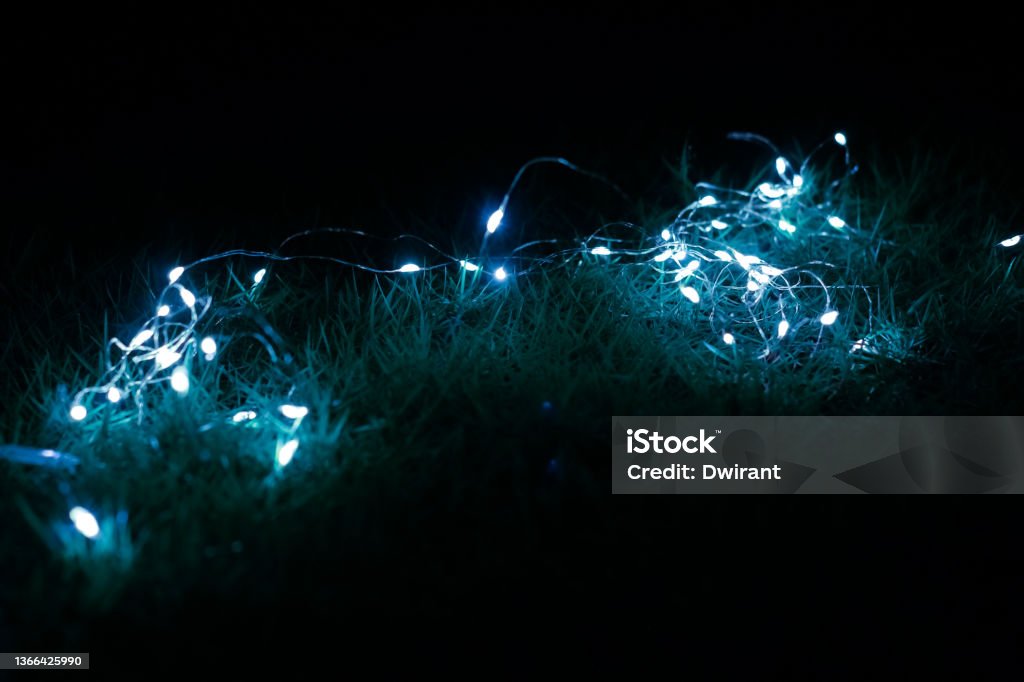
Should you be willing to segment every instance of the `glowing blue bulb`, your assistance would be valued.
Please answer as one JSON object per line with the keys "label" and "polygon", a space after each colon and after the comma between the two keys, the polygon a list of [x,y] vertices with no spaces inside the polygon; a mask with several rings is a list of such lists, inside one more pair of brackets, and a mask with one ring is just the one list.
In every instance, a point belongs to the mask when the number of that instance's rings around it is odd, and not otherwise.
{"label": "glowing blue bulb", "polygon": [[999,242],[999,245],[1007,248],[1012,247],[1016,245],[1021,242],[1022,235],[1017,235]]}
{"label": "glowing blue bulb", "polygon": [[723,342],[727,345],[733,345],[735,342],[735,337],[731,333],[727,332],[723,334]]}
{"label": "glowing blue bulb", "polygon": [[680,289],[681,294],[690,301],[695,304],[699,302],[700,298],[698,293],[695,288],[688,286],[681,286]]}
{"label": "glowing blue bulb", "polygon": [[663,229],[661,233],[661,238],[665,241],[669,241],[671,238],[671,234],[669,230],[667,229]]}
{"label": "glowing blue bulb", "polygon": [[465,260],[460,260],[460,266],[466,270],[470,272],[474,272],[480,270],[479,266],[475,264]]}
{"label": "glowing blue bulb", "polygon": [[143,344],[154,336],[154,332],[149,329],[145,329],[134,336],[129,344],[129,349],[134,349]]}
{"label": "glowing blue bulb", "polygon": [[208,356],[214,355],[217,351],[217,344],[215,340],[211,337],[207,337],[202,340],[200,347],[201,351]]}
{"label": "glowing blue bulb", "polygon": [[87,409],[83,405],[77,404],[70,409],[69,415],[72,420],[77,421],[81,421],[85,419],[87,415]]}
{"label": "glowing blue bulb", "polygon": [[158,370],[167,368],[177,362],[181,358],[181,354],[168,348],[161,348],[157,353],[154,359],[156,366]]}
{"label": "glowing blue bulb", "polygon": [[184,267],[179,266],[172,269],[168,274],[169,283],[173,284],[179,279],[184,272]]}
{"label": "glowing blue bulb", "polygon": [[779,322],[777,332],[777,338],[781,339],[785,337],[788,332],[789,328],[789,324],[787,320],[783,320]]}
{"label": "glowing blue bulb", "polygon": [[701,206],[709,206],[717,204],[717,200],[714,196],[706,195],[701,197],[698,203]]}
{"label": "glowing blue bulb", "polygon": [[780,199],[775,199],[769,202],[769,208],[776,210],[782,209],[782,203]]}
{"label": "glowing blue bulb", "polygon": [[841,146],[846,146],[847,142],[847,138],[844,133],[840,132],[835,132],[834,139],[837,144]]}
{"label": "glowing blue bulb", "polygon": [[783,231],[792,234],[796,232],[796,227],[784,219],[779,219],[779,228]]}
{"label": "glowing blue bulb", "polygon": [[829,311],[821,316],[820,321],[822,325],[827,326],[831,325],[836,322],[839,314],[838,311]]}
{"label": "glowing blue bulb", "polygon": [[797,188],[801,188],[804,181],[802,175],[796,174],[793,179],[793,185]]}
{"label": "glowing blue bulb", "polygon": [[504,216],[503,208],[499,208],[491,214],[487,222],[486,227],[488,233],[494,233],[499,227]]}
{"label": "glowing blue bulb", "polygon": [[827,220],[830,226],[834,228],[839,229],[843,228],[846,224],[844,220],[837,216],[829,216]]}
{"label": "glowing blue bulb", "polygon": [[280,447],[277,454],[277,464],[281,467],[287,466],[292,460],[299,446],[299,441],[296,439],[291,439]]}
{"label": "glowing blue bulb", "polygon": [[495,279],[499,281],[503,281],[507,278],[507,273],[503,267],[500,267],[495,270],[494,275]]}
{"label": "glowing blue bulb", "polygon": [[181,287],[180,294],[182,301],[191,309],[196,303],[196,299],[193,293],[187,289]]}
{"label": "glowing blue bulb", "polygon": [[785,193],[785,189],[774,186],[766,182],[758,186],[758,191],[762,194],[770,199],[782,197]]}
{"label": "glowing blue bulb", "polygon": [[293,419],[301,419],[308,415],[308,407],[296,405],[286,404],[280,406],[279,410],[286,418]]}
{"label": "glowing blue bulb", "polygon": [[232,421],[235,423],[240,423],[246,421],[254,420],[257,416],[256,412],[251,410],[243,410],[235,413],[232,417]]}
{"label": "glowing blue bulb", "polygon": [[731,255],[727,252],[722,250],[714,251],[714,254],[719,260],[729,262],[733,260]]}
{"label": "glowing blue bulb", "polygon": [[258,285],[262,282],[266,274],[267,270],[265,268],[259,270],[254,274],[253,278],[254,284]]}
{"label": "glowing blue bulb", "polygon": [[403,265],[399,268],[399,272],[408,273],[412,273],[420,271],[421,268],[415,264],[410,263]]}
{"label": "glowing blue bulb", "polygon": [[590,254],[602,256],[606,256],[611,255],[612,252],[606,247],[600,246],[592,249]]}
{"label": "glowing blue bulb", "polygon": [[717,219],[711,220],[711,226],[715,229],[720,230],[724,230],[730,226],[726,223]]}
{"label": "glowing blue bulb", "polygon": [[760,268],[763,274],[769,277],[776,277],[782,274],[784,270],[770,266],[765,265]]}
{"label": "glowing blue bulb", "polygon": [[752,279],[748,281],[747,286],[747,291],[755,292],[760,289],[760,285]]}
{"label": "glowing blue bulb", "polygon": [[674,252],[671,250],[667,250],[655,256],[654,259],[655,262],[663,262],[667,260],[672,257]]}
{"label": "glowing blue bulb", "polygon": [[778,157],[775,163],[776,169],[779,175],[784,175],[788,165],[786,161],[783,157]]}
{"label": "glowing blue bulb", "polygon": [[167,317],[170,313],[170,307],[167,305],[162,305],[158,308],[156,313],[157,317]]}
{"label": "glowing blue bulb", "polygon": [[99,525],[94,515],[86,509],[77,505],[69,511],[69,516],[76,529],[84,536],[89,539],[94,539],[99,535],[100,531]]}
{"label": "glowing blue bulb", "polygon": [[121,400],[122,396],[120,390],[116,387],[111,387],[107,393],[107,399],[112,403],[117,403]]}
{"label": "glowing blue bulb", "polygon": [[189,377],[187,371],[184,366],[178,366],[173,371],[171,375],[171,386],[178,394],[185,394],[189,391],[190,385]]}

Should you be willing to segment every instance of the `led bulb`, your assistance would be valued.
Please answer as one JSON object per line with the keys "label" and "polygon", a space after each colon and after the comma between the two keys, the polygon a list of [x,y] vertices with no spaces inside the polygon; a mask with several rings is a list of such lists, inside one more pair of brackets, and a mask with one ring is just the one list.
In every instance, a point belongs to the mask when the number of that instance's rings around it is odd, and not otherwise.
{"label": "led bulb", "polygon": [[722,261],[728,262],[733,260],[731,254],[723,250],[718,250],[714,252],[715,256]]}
{"label": "led bulb", "polygon": [[681,294],[690,301],[695,304],[699,302],[700,298],[698,293],[695,288],[688,286],[681,286],[680,289]]}
{"label": "led bulb", "polygon": [[766,182],[758,186],[758,190],[761,194],[770,199],[780,198],[785,194],[785,190],[774,186]]}
{"label": "led bulb", "polygon": [[768,203],[770,209],[776,210],[780,210],[782,207],[782,201],[779,199],[774,199]]}
{"label": "led bulb", "polygon": [[1021,242],[1022,235],[1017,235],[999,242],[999,245],[1008,248],[1016,245]]}
{"label": "led bulb", "polygon": [[844,133],[840,132],[835,132],[834,139],[837,144],[841,146],[846,146],[847,142],[847,138]]}
{"label": "led bulb", "polygon": [[777,157],[775,164],[777,172],[780,176],[784,176],[788,165],[786,161],[783,157]]}
{"label": "led bulb", "polygon": [[724,230],[730,226],[726,223],[717,219],[711,220],[711,226],[715,229],[720,230]]}
{"label": "led bulb", "polygon": [[156,312],[157,317],[167,317],[170,313],[170,307],[166,304],[159,307]]}
{"label": "led bulb", "polygon": [[196,303],[196,299],[193,293],[187,289],[181,287],[180,291],[180,295],[183,302],[191,309]]}
{"label": "led bulb", "polygon": [[280,447],[277,454],[277,464],[281,467],[287,466],[292,460],[299,446],[299,441],[296,439],[291,439]]}
{"label": "led bulb", "polygon": [[161,348],[157,353],[154,359],[156,366],[158,370],[164,369],[174,364],[181,358],[181,354],[168,348]]}
{"label": "led bulb", "polygon": [[836,322],[839,314],[838,311],[829,311],[821,316],[820,321],[822,325],[827,326],[831,325]]}
{"label": "led bulb", "polygon": [[152,338],[154,334],[153,330],[147,329],[141,331],[133,337],[129,344],[129,349],[134,349],[140,346]]}
{"label": "led bulb", "polygon": [[75,421],[81,421],[85,419],[88,413],[86,408],[82,404],[77,404],[72,406],[69,413],[70,418]]}
{"label": "led bulb", "polygon": [[189,391],[190,385],[189,377],[187,371],[184,366],[178,366],[173,371],[171,375],[171,386],[178,394],[185,394]]}
{"label": "led bulb", "polygon": [[121,400],[122,396],[120,390],[116,387],[110,387],[107,393],[107,399],[112,403],[117,403]]}
{"label": "led bulb", "polygon": [[76,529],[84,536],[89,539],[94,539],[99,535],[100,531],[99,525],[94,515],[86,509],[77,505],[69,511],[69,516]]}
{"label": "led bulb", "polygon": [[418,272],[421,268],[415,264],[410,263],[403,265],[399,268],[399,272],[408,273]]}
{"label": "led bulb", "polygon": [[279,407],[280,412],[287,418],[292,419],[301,419],[307,416],[309,409],[304,406],[286,404]]}
{"label": "led bulb", "polygon": [[250,410],[243,410],[235,413],[232,417],[232,421],[235,423],[239,423],[252,420],[257,417],[257,412]]}
{"label": "led bulb", "polygon": [[495,279],[499,281],[503,281],[507,278],[507,273],[503,267],[499,267],[495,270],[494,275]]}
{"label": "led bulb", "polygon": [[460,260],[460,266],[466,270],[470,272],[474,272],[480,270],[479,266],[475,264],[465,260]]}
{"label": "led bulb", "polygon": [[735,342],[735,337],[731,333],[727,332],[723,334],[723,340],[726,345],[733,345]]}
{"label": "led bulb", "polygon": [[674,252],[671,250],[667,250],[655,256],[653,260],[656,262],[663,262],[667,260],[672,257]]}
{"label": "led bulb", "polygon": [[264,268],[259,270],[254,274],[253,278],[254,284],[258,285],[262,282],[266,274],[267,270]]}
{"label": "led bulb", "polygon": [[717,204],[717,200],[714,196],[706,195],[701,197],[698,203],[701,206],[711,206]]}
{"label": "led bulb", "polygon": [[590,254],[601,256],[606,256],[611,255],[612,252],[606,247],[600,246],[592,249]]}
{"label": "led bulb", "polygon": [[783,231],[792,234],[796,232],[796,227],[791,223],[784,219],[779,219],[779,228]]}
{"label": "led bulb", "polygon": [[780,339],[784,338],[788,332],[789,328],[789,323],[784,319],[779,322],[777,330],[777,337]]}
{"label": "led bulb", "polygon": [[834,228],[839,229],[843,228],[846,224],[844,220],[837,216],[829,216],[827,220],[830,226]]}
{"label": "led bulb", "polygon": [[179,266],[172,269],[168,274],[169,283],[173,284],[179,279],[184,272],[184,267]]}
{"label": "led bulb", "polygon": [[799,188],[803,186],[804,179],[801,175],[798,174],[794,176],[792,183],[793,182],[794,187]]}
{"label": "led bulb", "polygon": [[669,241],[671,238],[671,234],[669,230],[667,229],[663,229],[661,233],[661,238],[665,241]]}
{"label": "led bulb", "polygon": [[747,291],[755,292],[760,289],[760,285],[752,279],[748,281],[747,286]]}
{"label": "led bulb", "polygon": [[211,337],[207,337],[202,340],[200,347],[201,351],[208,356],[213,356],[217,351],[217,344],[215,340]]}
{"label": "led bulb", "polygon": [[487,222],[486,227],[488,233],[493,233],[498,229],[504,216],[503,208],[499,208],[492,213]]}

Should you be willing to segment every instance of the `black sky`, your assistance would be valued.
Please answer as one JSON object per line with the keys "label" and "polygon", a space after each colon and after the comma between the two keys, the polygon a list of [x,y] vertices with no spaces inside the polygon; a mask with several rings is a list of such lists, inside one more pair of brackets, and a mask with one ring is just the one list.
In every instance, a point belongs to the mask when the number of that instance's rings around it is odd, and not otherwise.
{"label": "black sky", "polygon": [[722,136],[733,129],[758,131],[784,143],[812,144],[840,127],[855,141],[896,148],[909,137],[924,139],[935,149],[955,139],[991,151],[994,167],[1005,167],[1022,146],[1013,132],[1019,121],[1021,86],[1011,21],[976,8],[947,15],[861,4],[802,11],[734,6],[608,9],[567,12],[541,4],[470,12],[411,10],[399,7],[337,8],[330,14],[280,10],[165,7],[155,12],[120,9],[37,10],[8,18],[4,31],[5,108],[10,116],[0,178],[10,231],[58,236],[84,248],[112,234],[125,243],[148,244],[175,236],[211,240],[222,232],[272,238],[315,223],[355,223],[367,229],[394,230],[407,216],[454,221],[480,210],[502,191],[517,166],[535,154],[560,154],[601,170],[638,192],[689,142],[710,169],[724,162]]}

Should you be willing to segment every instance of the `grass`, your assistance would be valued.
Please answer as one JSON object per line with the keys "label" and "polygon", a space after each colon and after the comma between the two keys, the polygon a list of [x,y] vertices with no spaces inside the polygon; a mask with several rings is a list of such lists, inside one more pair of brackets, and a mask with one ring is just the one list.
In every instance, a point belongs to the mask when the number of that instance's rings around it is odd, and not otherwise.
{"label": "grass", "polygon": [[[170,393],[157,398],[145,426],[106,422],[68,425],[66,387],[95,381],[102,366],[102,340],[141,319],[153,300],[146,255],[124,280],[99,267],[84,274],[72,290],[60,282],[23,290],[31,303],[7,308],[0,441],[58,448],[82,459],[74,474],[0,461],[3,576],[0,599],[0,650],[97,649],[113,641],[157,642],[169,636],[199,646],[230,624],[246,621],[246,631],[259,641],[272,641],[309,611],[336,623],[345,614],[374,608],[382,592],[411,609],[444,613],[450,596],[482,594],[503,583],[508,604],[531,592],[530,579],[550,580],[560,594],[590,594],[573,577],[586,561],[605,563],[609,547],[657,547],[657,533],[696,510],[712,530],[728,528],[722,502],[628,503],[609,513],[608,425],[614,414],[1008,414],[1022,411],[1021,393],[1012,378],[1024,369],[1024,285],[1019,250],[996,249],[994,243],[1021,230],[1006,227],[1014,215],[999,192],[965,177],[934,157],[918,155],[907,168],[881,160],[866,167],[844,202],[871,238],[835,253],[850,279],[870,287],[850,302],[884,353],[855,359],[848,351],[862,329],[839,323],[814,349],[767,362],[749,354],[711,352],[699,318],[641,268],[619,267],[596,258],[496,284],[460,270],[381,278],[305,263],[278,263],[256,303],[246,293],[247,270],[211,272],[202,290],[260,314],[281,336],[292,361],[273,363],[253,344],[239,343],[202,374],[186,400]],[[239,426],[209,415],[244,403],[266,411],[287,398],[310,406],[296,459],[282,471],[273,467],[278,432],[259,423]],[[67,510],[76,503],[94,510],[105,530],[91,543],[66,528]],[[646,224],[659,226],[674,202],[645,209]],[[252,313],[225,319],[223,325],[253,325]],[[11,279],[32,278],[24,263],[10,267]],[[662,517],[645,516],[641,504],[656,505]],[[752,518],[754,529],[769,528],[772,520]],[[680,181],[683,199],[694,188]]]}

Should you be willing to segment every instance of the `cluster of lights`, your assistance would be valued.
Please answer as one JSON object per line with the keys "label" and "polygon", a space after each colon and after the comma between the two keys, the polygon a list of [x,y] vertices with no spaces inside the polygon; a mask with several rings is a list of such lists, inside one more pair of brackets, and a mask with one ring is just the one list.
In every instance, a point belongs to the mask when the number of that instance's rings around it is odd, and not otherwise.
{"label": "cluster of lights", "polygon": [[[708,322],[710,339],[739,352],[743,348],[765,359],[802,334],[818,341],[826,328],[838,323],[842,315],[835,305],[835,288],[826,283],[821,271],[832,268],[825,263],[788,264],[777,261],[784,245],[798,238],[845,238],[856,229],[815,192],[814,174],[808,158],[796,166],[762,137],[743,134],[732,138],[765,143],[775,152],[772,175],[749,191],[699,184],[698,199],[681,210],[670,224],[645,237],[637,248],[619,249],[615,241],[577,246],[536,261],[548,264],[555,257],[576,258],[584,254],[650,266],[657,276],[666,279],[682,301]],[[380,274],[413,274],[453,265],[471,274],[488,276],[498,284],[529,269],[510,270],[509,259],[486,258],[483,253],[474,260],[451,256],[428,244],[447,261],[430,267],[408,262],[395,269],[383,270],[319,255],[285,256],[279,252],[230,251],[171,269],[153,312],[127,344],[114,337],[108,345],[115,356],[99,384],[82,389],[74,397],[68,413],[71,421],[82,422],[98,410],[134,411],[140,423],[144,418],[147,389],[165,383],[179,396],[189,396],[198,364],[215,362],[226,339],[201,332],[213,302],[182,285],[184,276],[197,265],[232,256],[255,257],[269,262],[302,259],[328,261]],[[273,458],[277,469],[288,467],[301,447],[300,428],[310,409],[289,402],[263,414],[250,407],[235,408],[225,419],[229,424],[242,425],[258,421],[276,426],[279,436]],[[551,162],[599,179],[621,192],[607,180],[555,156],[533,159],[520,168],[498,208],[486,218],[484,244],[505,224],[511,193],[528,167]],[[78,532],[91,540],[101,533],[97,519],[86,509],[76,506],[69,515]],[[847,136],[839,131],[831,138],[845,159],[846,176],[852,174]],[[252,276],[252,290],[262,287],[269,270],[261,266]],[[998,242],[1005,249],[1018,245],[1024,235],[1016,235]],[[869,345],[863,339],[854,344],[850,352],[868,351]],[[296,238],[316,231],[290,236],[281,247]],[[332,232],[362,233],[331,228]],[[829,145],[820,145],[813,154]]]}

